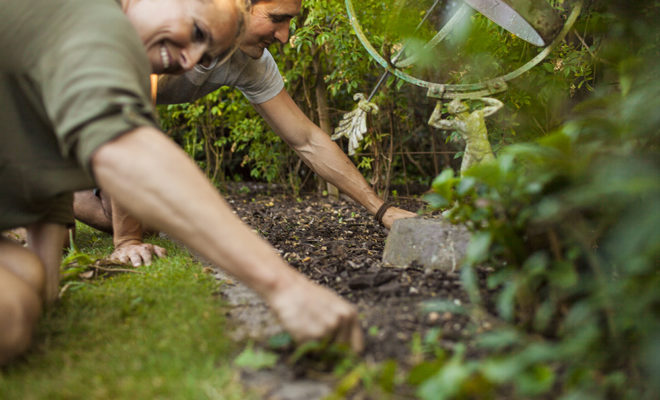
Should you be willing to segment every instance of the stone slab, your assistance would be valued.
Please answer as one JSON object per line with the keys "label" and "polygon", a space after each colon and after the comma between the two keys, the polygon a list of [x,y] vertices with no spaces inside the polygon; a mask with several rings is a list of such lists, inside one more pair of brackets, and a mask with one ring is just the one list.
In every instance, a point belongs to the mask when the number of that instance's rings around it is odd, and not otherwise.
{"label": "stone slab", "polygon": [[470,232],[463,225],[454,225],[440,217],[414,217],[395,221],[387,237],[382,260],[385,265],[395,267],[407,267],[415,262],[427,268],[453,271],[459,268],[462,259],[465,255],[470,238]]}

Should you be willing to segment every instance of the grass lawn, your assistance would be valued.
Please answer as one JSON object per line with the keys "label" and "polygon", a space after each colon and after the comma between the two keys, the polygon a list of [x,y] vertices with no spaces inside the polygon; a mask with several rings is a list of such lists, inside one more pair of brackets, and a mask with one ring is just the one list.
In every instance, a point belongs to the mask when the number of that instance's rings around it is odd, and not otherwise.
{"label": "grass lawn", "polygon": [[[194,261],[188,252],[166,240],[155,238],[150,242],[166,247],[169,257],[155,261],[152,266],[139,268],[140,273],[123,273],[87,281],[76,279],[56,306],[44,312],[31,351],[0,371],[0,399],[250,399],[237,382],[233,360],[239,347],[224,336],[226,323],[222,301],[215,295],[219,284],[213,277],[202,272],[202,266]],[[79,224],[77,242],[81,252],[96,256],[107,256],[111,249],[111,237]]]}

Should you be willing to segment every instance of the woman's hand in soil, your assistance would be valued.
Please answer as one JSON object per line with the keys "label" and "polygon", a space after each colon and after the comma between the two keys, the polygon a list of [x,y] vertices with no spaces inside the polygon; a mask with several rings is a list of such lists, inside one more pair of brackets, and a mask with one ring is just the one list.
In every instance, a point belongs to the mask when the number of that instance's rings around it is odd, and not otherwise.
{"label": "woman's hand in soil", "polygon": [[349,345],[354,352],[361,352],[364,346],[362,330],[359,323],[357,311],[354,306],[347,302],[331,291],[301,277],[295,284],[284,287],[271,297],[270,305],[275,312],[283,326],[298,343],[313,340],[329,339],[337,343]]}
{"label": "woman's hand in soil", "polygon": [[385,213],[382,218],[383,225],[388,229],[390,229],[395,220],[399,219],[416,217],[417,214],[406,210],[395,207],[390,207]]}

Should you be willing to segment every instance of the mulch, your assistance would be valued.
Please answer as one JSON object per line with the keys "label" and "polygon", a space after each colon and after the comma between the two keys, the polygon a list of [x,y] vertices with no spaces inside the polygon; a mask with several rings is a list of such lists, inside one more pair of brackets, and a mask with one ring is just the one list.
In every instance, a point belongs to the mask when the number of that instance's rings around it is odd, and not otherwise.
{"label": "mulch", "polygon": [[[315,282],[332,289],[358,307],[366,339],[365,359],[376,361],[392,359],[405,363],[415,356],[411,349],[412,338],[422,339],[432,330],[437,334],[440,347],[452,348],[458,342],[466,343],[474,336],[474,330],[482,328],[472,325],[465,315],[449,312],[424,312],[423,305],[430,300],[445,300],[458,305],[468,303],[468,298],[461,286],[459,272],[432,270],[416,265],[403,269],[385,266],[381,260],[388,232],[362,206],[343,196],[338,199],[308,193],[295,197],[272,185],[259,185],[252,187],[242,184],[239,190],[230,191],[225,197],[241,218],[273,245],[290,264]],[[410,197],[390,199],[396,206],[415,212],[422,209],[425,203],[418,197]],[[480,281],[485,280],[486,272],[479,271]]]}

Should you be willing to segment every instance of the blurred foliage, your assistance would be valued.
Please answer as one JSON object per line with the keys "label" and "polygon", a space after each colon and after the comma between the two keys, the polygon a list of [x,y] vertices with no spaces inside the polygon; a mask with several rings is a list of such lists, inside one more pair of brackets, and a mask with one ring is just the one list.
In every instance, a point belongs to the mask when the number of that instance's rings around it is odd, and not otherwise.
{"label": "blurred foliage", "polygon": [[[606,79],[596,84],[592,95],[575,104],[570,117],[553,132],[531,142],[502,147],[495,162],[475,166],[459,178],[448,168],[434,180],[428,201],[435,209],[444,209],[448,219],[465,224],[474,232],[462,270],[463,284],[474,304],[468,312],[497,318],[496,326],[477,340],[479,350],[485,354],[477,362],[457,360],[458,352],[418,386],[421,398],[452,398],[470,394],[475,381],[486,382],[477,398],[492,396],[506,386],[513,398],[615,399],[653,399],[659,397],[660,355],[660,195],[660,100],[660,31],[657,26],[660,1],[634,7],[622,1],[592,4],[590,27],[599,38],[595,66]],[[484,264],[493,268],[486,288],[478,287],[474,268]],[[494,304],[488,304],[481,298],[484,289],[496,292]]]}

